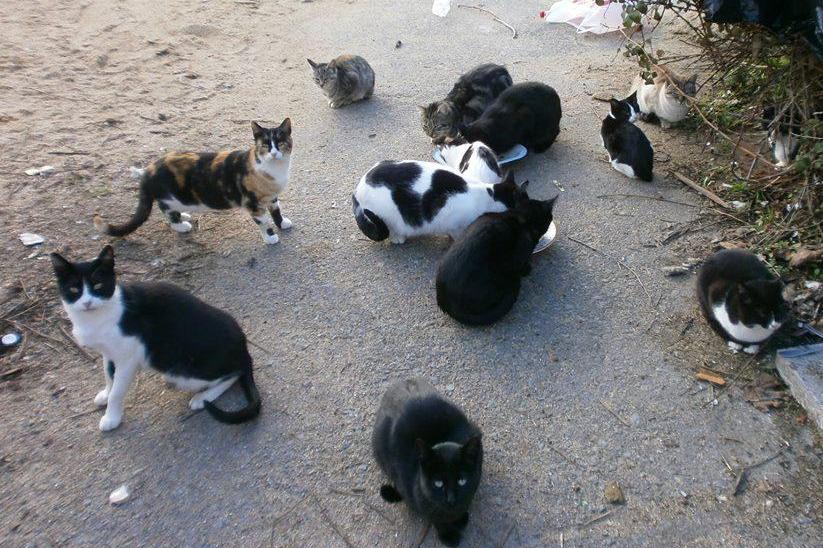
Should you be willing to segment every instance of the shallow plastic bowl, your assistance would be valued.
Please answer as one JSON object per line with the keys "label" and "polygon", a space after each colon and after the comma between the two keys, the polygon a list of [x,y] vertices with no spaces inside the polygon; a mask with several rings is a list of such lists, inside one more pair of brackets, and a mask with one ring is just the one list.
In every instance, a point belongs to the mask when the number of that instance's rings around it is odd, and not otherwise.
{"label": "shallow plastic bowl", "polygon": [[[518,144],[499,156],[498,159],[499,164],[502,165],[522,159],[527,155],[528,151],[525,146]],[[441,152],[440,147],[436,147],[432,152],[432,156],[435,161],[442,164],[446,164]]]}
{"label": "shallow plastic bowl", "polygon": [[546,233],[542,236],[533,250],[533,254],[535,254],[545,250],[551,246],[556,239],[557,231],[556,225],[553,220]]}

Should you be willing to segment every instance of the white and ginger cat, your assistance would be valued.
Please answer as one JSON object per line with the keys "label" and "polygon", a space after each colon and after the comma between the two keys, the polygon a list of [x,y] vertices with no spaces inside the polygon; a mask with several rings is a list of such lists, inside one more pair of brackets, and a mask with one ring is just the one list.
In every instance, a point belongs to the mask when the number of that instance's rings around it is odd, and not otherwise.
{"label": "white and ginger cat", "polygon": [[[654,79],[653,84],[647,84],[640,75],[635,78],[630,91],[631,95],[626,100],[631,104],[635,102],[640,112],[641,119],[645,121],[653,121],[655,117],[660,120],[661,127],[665,129],[672,127],[685,118],[688,113],[690,106],[687,100],[678,92],[678,88],[689,97],[695,97],[697,90],[696,81],[698,76],[694,74],[687,78],[681,77],[663,64],[654,68],[660,73]],[[672,86],[666,74],[677,87]]]}

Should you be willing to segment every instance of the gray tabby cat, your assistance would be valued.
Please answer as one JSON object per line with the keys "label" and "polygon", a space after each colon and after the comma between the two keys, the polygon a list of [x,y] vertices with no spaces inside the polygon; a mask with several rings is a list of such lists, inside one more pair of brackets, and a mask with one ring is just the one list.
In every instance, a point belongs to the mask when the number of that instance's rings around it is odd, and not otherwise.
{"label": "gray tabby cat", "polygon": [[339,108],[360,100],[368,99],[372,96],[375,82],[375,75],[373,70],[364,58],[354,55],[342,55],[327,63],[316,63],[310,59],[306,59],[312,68],[315,82],[327,97],[331,108]]}

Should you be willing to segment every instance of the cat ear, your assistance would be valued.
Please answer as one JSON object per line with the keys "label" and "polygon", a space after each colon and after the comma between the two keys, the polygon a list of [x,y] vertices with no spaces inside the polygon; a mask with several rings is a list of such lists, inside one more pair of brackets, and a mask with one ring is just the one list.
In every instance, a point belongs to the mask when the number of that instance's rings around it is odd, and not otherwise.
{"label": "cat ear", "polygon": [[307,58],[307,60],[313,70],[318,68],[318,64]]}
{"label": "cat ear", "polygon": [[106,245],[102,250],[99,255],[97,259],[101,266],[107,267],[113,269],[114,265],[114,251],[111,245]]}
{"label": "cat ear", "polygon": [[263,137],[265,131],[263,127],[259,125],[256,121],[252,121],[251,124],[252,129],[255,140],[259,139]]}
{"label": "cat ear", "polygon": [[477,434],[477,435],[468,440],[463,446],[461,450],[461,454],[465,460],[475,462],[482,452],[482,434]]}
{"label": "cat ear", "polygon": [[278,129],[289,135],[291,134],[292,127],[290,118],[286,117],[280,125]]}
{"label": "cat ear", "polygon": [[74,270],[73,265],[67,260],[59,254],[53,251],[50,256],[53,268],[55,273],[58,277],[66,275]]}
{"label": "cat ear", "polygon": [[528,196],[528,193],[527,193],[530,182],[529,180],[525,180],[520,186],[520,190],[524,195]]}
{"label": "cat ear", "polygon": [[549,212],[553,212],[553,208],[558,197],[557,195],[552,198],[543,202],[544,206],[547,210]]}

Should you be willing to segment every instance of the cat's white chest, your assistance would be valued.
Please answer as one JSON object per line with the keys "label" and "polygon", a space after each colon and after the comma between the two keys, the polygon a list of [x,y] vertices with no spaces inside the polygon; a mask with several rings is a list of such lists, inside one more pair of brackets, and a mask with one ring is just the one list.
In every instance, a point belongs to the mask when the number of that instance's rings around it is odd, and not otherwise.
{"label": "cat's white chest", "polygon": [[288,183],[290,167],[290,154],[278,160],[262,161],[256,164],[254,168],[257,172],[270,178],[274,183],[277,188],[278,194],[284,190]]}
{"label": "cat's white chest", "polygon": [[144,347],[137,337],[123,334],[119,324],[123,311],[123,307],[118,294],[104,306],[92,311],[76,311],[64,305],[72,324],[72,334],[79,345],[100,353],[115,361],[135,359],[139,362],[144,361],[145,353]]}
{"label": "cat's white chest", "polygon": [[748,343],[761,343],[770,337],[774,332],[778,330],[781,324],[773,320],[767,328],[760,325],[747,326],[741,322],[732,322],[728,314],[725,303],[723,302],[712,306],[712,312],[716,321],[730,336],[738,341]]}

